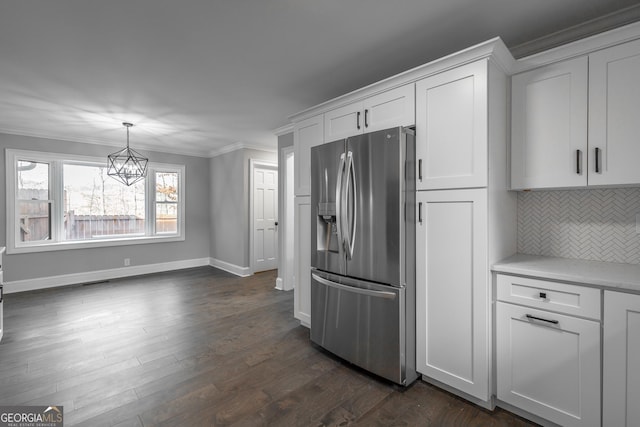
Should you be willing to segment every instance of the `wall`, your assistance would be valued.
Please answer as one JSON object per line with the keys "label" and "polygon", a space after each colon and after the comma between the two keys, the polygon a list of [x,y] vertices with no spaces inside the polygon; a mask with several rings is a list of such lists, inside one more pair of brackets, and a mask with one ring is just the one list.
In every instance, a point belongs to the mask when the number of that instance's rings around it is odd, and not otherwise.
{"label": "wall", "polygon": [[636,215],[640,215],[640,188],[617,189],[579,190],[527,192],[518,192],[518,253],[633,264],[640,264],[640,235],[636,231]]}
{"label": "wall", "polygon": [[234,151],[217,156],[210,159],[211,192],[210,199],[210,253],[214,265],[241,275],[250,274],[250,259],[249,236],[250,221],[249,214],[249,159],[264,160],[277,164],[277,156],[275,152],[271,152],[249,149],[239,149]]}
{"label": "wall", "polygon": [[[123,269],[123,258],[131,258],[132,271],[139,266],[168,263],[182,261],[208,259],[209,252],[209,159],[154,152],[143,151],[142,154],[149,157],[151,162],[182,164],[186,165],[185,224],[185,241],[164,243],[69,250],[22,254],[5,255],[5,281],[8,282],[113,269]],[[118,148],[107,146],[5,134],[0,134],[0,162],[2,169],[0,176],[0,246],[4,246],[6,241],[6,206],[5,149],[8,148],[104,157]]]}
{"label": "wall", "polygon": [[[284,269],[284,235],[285,225],[283,221],[284,219],[284,211],[285,207],[284,203],[285,187],[285,169],[282,165],[286,160],[282,154],[282,149],[289,147],[293,147],[294,141],[294,134],[292,132],[278,136],[278,159],[279,165],[278,186],[278,208],[279,216],[278,239],[279,243],[278,264],[278,278],[283,278],[284,272],[283,267]],[[289,284],[286,284],[288,289]]]}

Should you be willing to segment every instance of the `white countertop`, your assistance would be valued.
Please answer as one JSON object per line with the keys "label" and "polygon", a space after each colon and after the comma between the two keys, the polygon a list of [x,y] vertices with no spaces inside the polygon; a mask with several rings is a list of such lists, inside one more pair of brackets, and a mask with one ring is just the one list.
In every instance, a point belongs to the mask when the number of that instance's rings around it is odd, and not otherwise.
{"label": "white countertop", "polygon": [[492,269],[496,272],[535,277],[554,280],[570,282],[615,290],[623,290],[635,292],[640,292],[640,265],[581,260],[532,255],[516,254],[495,264]]}

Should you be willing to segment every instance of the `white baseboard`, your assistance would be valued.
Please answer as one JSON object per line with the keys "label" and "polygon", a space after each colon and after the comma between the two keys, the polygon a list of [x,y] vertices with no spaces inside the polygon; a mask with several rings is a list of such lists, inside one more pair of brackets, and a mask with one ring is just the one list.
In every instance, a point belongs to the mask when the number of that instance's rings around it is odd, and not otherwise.
{"label": "white baseboard", "polygon": [[276,282],[275,289],[280,290],[284,290],[284,282],[282,278],[281,277],[277,277]]}
{"label": "white baseboard", "polygon": [[228,272],[241,277],[247,277],[253,274],[252,273],[250,267],[243,267],[223,261],[213,258],[209,258],[209,265],[211,266]]}
{"label": "white baseboard", "polygon": [[6,282],[4,284],[4,293],[12,293],[43,289],[78,284],[95,282],[125,277],[176,270],[210,265],[210,258],[201,258],[197,259],[184,260],[153,264],[126,267],[111,269],[44,277]]}

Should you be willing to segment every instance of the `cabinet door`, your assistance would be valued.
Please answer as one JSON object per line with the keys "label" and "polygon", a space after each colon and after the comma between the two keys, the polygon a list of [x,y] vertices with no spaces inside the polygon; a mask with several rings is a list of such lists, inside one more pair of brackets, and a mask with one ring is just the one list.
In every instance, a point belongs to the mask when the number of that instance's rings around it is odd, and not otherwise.
{"label": "cabinet door", "polygon": [[437,189],[479,187],[487,187],[487,135],[488,129],[487,118],[487,61],[483,60],[426,78],[416,83],[416,150],[418,162],[417,189]]}
{"label": "cabinet door", "polygon": [[[597,52],[589,56],[589,185],[640,184],[640,41],[634,41]],[[596,158],[596,148],[599,152]]]}
{"label": "cabinet door", "polygon": [[311,321],[311,265],[310,261],[311,247],[311,204],[309,196],[295,198],[295,223],[294,262],[295,266],[294,289],[294,317],[299,320],[303,326],[310,327]]}
{"label": "cabinet door", "polygon": [[498,302],[496,306],[497,395],[498,399],[563,426],[600,426],[600,323],[596,322],[506,303]]}
{"label": "cabinet door", "polygon": [[625,426],[640,426],[640,295],[635,295],[609,291],[604,292],[604,340],[603,363],[603,425],[608,427]]}
{"label": "cabinet door", "polygon": [[362,102],[357,102],[327,112],[325,113],[324,124],[324,142],[330,142],[363,133],[364,129],[364,118],[362,112]]}
{"label": "cabinet door", "polygon": [[294,169],[295,195],[310,195],[310,148],[323,143],[323,116],[319,115],[299,122],[294,124],[294,148],[295,152],[294,159]]}
{"label": "cabinet door", "polygon": [[512,76],[512,118],[511,189],[587,186],[587,74],[587,57],[581,57]]}
{"label": "cabinet door", "polygon": [[422,192],[417,192],[416,281],[416,321],[417,371],[429,377],[446,384],[484,401],[489,401],[489,326],[490,322],[487,253],[487,193],[485,189]]}
{"label": "cabinet door", "polygon": [[364,100],[363,107],[363,116],[364,132],[370,132],[398,126],[410,126],[415,124],[415,88],[413,84],[409,84],[398,88],[387,91]]}

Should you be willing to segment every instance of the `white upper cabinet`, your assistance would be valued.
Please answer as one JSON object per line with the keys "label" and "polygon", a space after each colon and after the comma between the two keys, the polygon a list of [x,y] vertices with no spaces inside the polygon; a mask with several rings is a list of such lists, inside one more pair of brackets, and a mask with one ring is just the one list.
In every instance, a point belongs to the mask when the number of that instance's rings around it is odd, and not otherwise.
{"label": "white upper cabinet", "polygon": [[487,187],[487,118],[487,91],[488,63],[486,59],[422,79],[416,83],[416,123],[417,185],[418,190]]}
{"label": "white upper cabinet", "polygon": [[344,138],[361,133],[363,128],[362,106],[362,102],[358,102],[331,110],[325,113],[324,124],[324,128],[325,142],[329,142]]}
{"label": "white upper cabinet", "polygon": [[390,128],[397,126],[411,126],[415,124],[415,88],[414,84],[410,84],[378,94],[365,99],[363,103],[364,133]]}
{"label": "white upper cabinet", "polygon": [[640,184],[640,40],[592,53],[589,58],[589,185],[609,185]]}
{"label": "white upper cabinet", "polygon": [[321,114],[294,124],[294,180],[295,184],[294,188],[296,196],[310,195],[310,155],[311,147],[322,144],[323,142],[323,115]]}
{"label": "white upper cabinet", "polygon": [[588,55],[546,66],[513,76],[512,81],[512,128],[511,189],[560,188],[640,184],[640,168],[637,164],[640,154],[640,41],[634,41],[597,51]]}
{"label": "white upper cabinet", "polygon": [[329,142],[355,135],[397,126],[409,126],[415,124],[415,96],[413,84],[408,84],[367,98],[363,101],[353,103],[326,112],[324,123],[324,141]]}
{"label": "white upper cabinet", "polygon": [[582,57],[548,66],[513,76],[512,81],[512,155],[511,188],[515,189],[587,186],[587,174],[585,169],[587,156],[587,57]]}

